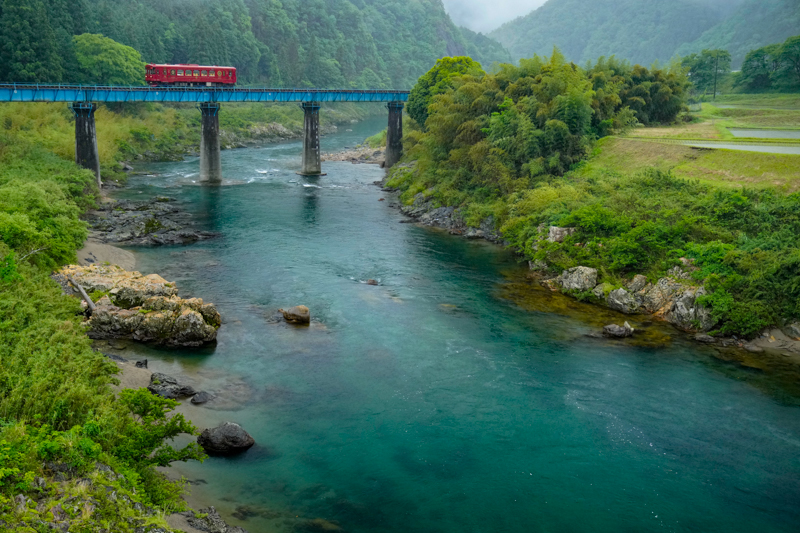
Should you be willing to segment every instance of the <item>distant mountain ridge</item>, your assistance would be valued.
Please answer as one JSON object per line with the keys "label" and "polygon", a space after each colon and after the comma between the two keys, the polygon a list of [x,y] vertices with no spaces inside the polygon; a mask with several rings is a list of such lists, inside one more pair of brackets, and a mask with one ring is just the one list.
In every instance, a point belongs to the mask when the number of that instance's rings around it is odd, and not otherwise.
{"label": "distant mountain ridge", "polygon": [[686,54],[708,48],[725,48],[730,50],[734,59],[734,67],[739,66],[748,50],[781,41],[791,35],[800,33],[800,0],[550,0],[538,9],[503,25],[488,35],[507,47],[514,61],[534,54],[549,55],[555,45],[571,60],[580,63],[610,55],[647,65],[657,60],[665,63],[678,53]]}

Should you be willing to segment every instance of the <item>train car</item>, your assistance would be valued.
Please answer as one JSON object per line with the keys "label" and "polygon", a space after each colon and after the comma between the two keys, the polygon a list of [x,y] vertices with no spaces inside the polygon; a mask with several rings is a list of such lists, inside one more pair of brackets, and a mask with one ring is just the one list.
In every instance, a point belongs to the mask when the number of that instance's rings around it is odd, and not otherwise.
{"label": "train car", "polygon": [[203,66],[190,64],[185,65],[146,64],[146,82],[151,86],[180,86],[184,87],[207,86],[231,86],[237,83],[237,73],[235,67],[209,66]]}

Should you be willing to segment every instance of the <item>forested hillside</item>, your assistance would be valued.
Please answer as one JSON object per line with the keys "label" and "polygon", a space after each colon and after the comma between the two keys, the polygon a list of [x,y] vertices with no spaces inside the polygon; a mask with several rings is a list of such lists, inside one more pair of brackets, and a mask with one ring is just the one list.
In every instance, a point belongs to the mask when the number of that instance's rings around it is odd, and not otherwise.
{"label": "forested hillside", "polygon": [[656,60],[669,61],[682,44],[696,40],[707,30],[725,19],[744,0],[674,0],[667,2],[660,0],[551,0],[533,12],[504,25],[490,34],[509,49],[513,59],[548,53],[556,46],[571,60],[582,63],[603,56],[615,55],[636,63],[649,64]]}
{"label": "forested hillside", "polygon": [[468,54],[488,67],[492,62],[509,60],[504,48],[484,36],[458,29],[448,17],[440,0],[130,0],[0,0],[0,79],[18,81],[76,81],[74,74],[76,61],[73,35],[100,34],[140,51],[143,61],[232,65],[238,68],[240,82],[282,86],[409,88],[440,56]]}
{"label": "forested hillside", "polygon": [[682,45],[677,51],[681,56],[707,49],[724,49],[729,51],[732,57],[732,67],[736,69],[740,68],[748,52],[788,38],[800,32],[800,0],[746,0],[731,16],[702,34],[696,41]]}

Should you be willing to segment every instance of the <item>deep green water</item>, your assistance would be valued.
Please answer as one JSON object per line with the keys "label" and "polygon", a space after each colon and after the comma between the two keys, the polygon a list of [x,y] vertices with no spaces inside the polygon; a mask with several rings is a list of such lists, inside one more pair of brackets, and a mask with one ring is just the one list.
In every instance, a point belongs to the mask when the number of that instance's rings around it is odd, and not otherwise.
{"label": "deep green water", "polygon": [[[148,356],[151,369],[183,376],[199,388],[220,394],[215,405],[183,408],[201,428],[227,419],[243,424],[259,444],[243,456],[181,466],[178,470],[194,482],[195,496],[215,503],[227,518],[240,506],[250,506],[248,520],[230,520],[254,532],[291,531],[315,517],[337,522],[347,532],[425,533],[690,531],[695,532],[797,532],[800,528],[800,412],[782,380],[720,360],[665,329],[665,348],[610,342],[584,337],[606,319],[601,312],[536,290],[512,255],[486,243],[466,241],[435,230],[404,224],[390,197],[371,184],[384,173],[377,166],[325,163],[326,178],[298,178],[300,143],[223,152],[224,186],[213,188],[196,185],[198,161],[153,165],[155,176],[132,178],[122,197],[170,194],[199,216],[205,229],[222,232],[222,238],[190,246],[137,249],[138,269],[176,281],[182,293],[216,302],[225,320],[215,349],[200,353],[128,348],[125,357]],[[316,322],[308,329],[270,322],[279,307],[308,304]],[[324,152],[351,145],[382,127],[382,121],[353,126],[354,131],[323,138]],[[377,288],[359,281],[379,279]]]}

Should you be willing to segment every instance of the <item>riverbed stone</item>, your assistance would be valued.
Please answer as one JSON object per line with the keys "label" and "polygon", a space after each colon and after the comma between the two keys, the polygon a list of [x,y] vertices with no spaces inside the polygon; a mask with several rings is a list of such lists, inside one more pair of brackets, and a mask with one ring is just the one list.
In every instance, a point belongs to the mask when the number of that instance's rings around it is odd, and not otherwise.
{"label": "riverbed stone", "polygon": [[800,322],[796,322],[790,324],[786,326],[786,334],[790,337],[800,341]]}
{"label": "riverbed stone", "polygon": [[209,393],[204,391],[200,391],[193,396],[191,400],[191,404],[199,405],[204,404],[212,400],[215,397]]}
{"label": "riverbed stone", "polygon": [[152,393],[167,399],[179,399],[193,396],[197,393],[191,386],[181,383],[174,377],[161,373],[153,373],[150,380],[150,384],[147,388]]}
{"label": "riverbed stone", "polygon": [[595,288],[597,284],[598,270],[591,268],[582,266],[578,266],[563,272],[560,278],[560,284],[564,290],[574,290],[583,292],[591,290]]}
{"label": "riverbed stone", "polygon": [[224,422],[215,428],[205,429],[197,439],[198,444],[209,454],[224,455],[230,455],[240,453],[248,449],[254,445],[255,441],[240,425],[230,422]]}
{"label": "riverbed stone", "polygon": [[614,338],[627,338],[632,336],[635,330],[630,324],[626,321],[622,327],[616,324],[608,325],[603,328],[603,332],[604,336]]}
{"label": "riverbed stone", "polygon": [[716,339],[713,337],[709,335],[705,334],[699,334],[695,336],[695,340],[701,343],[706,344],[712,344],[716,343]]}
{"label": "riverbed stone", "polygon": [[609,293],[607,299],[607,303],[610,308],[619,312],[627,314],[632,314],[636,312],[639,306],[634,296],[624,289],[620,288]]}
{"label": "riverbed stone", "polygon": [[310,324],[310,312],[309,308],[303,305],[288,308],[287,310],[281,309],[279,311],[287,322],[299,324]]}
{"label": "riverbed stone", "polygon": [[717,322],[712,318],[710,310],[706,308],[696,301],[698,298],[707,294],[705,288],[686,287],[675,297],[671,305],[666,310],[664,317],[668,322],[685,331],[696,331],[705,332],[711,330]]}

